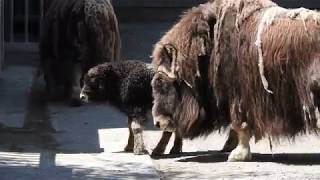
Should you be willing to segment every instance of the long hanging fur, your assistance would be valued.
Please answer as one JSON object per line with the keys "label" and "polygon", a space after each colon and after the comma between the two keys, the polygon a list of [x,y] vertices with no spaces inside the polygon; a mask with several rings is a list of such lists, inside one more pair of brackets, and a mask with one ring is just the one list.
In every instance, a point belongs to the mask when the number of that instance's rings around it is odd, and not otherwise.
{"label": "long hanging fur", "polygon": [[[184,137],[194,137],[200,135],[205,135],[214,130],[214,122],[204,120],[211,118],[212,111],[209,107],[211,103],[207,97],[208,71],[209,62],[212,45],[213,27],[215,23],[211,10],[208,3],[193,8],[185,12],[180,19],[160,40],[155,46],[152,57],[155,71],[163,74],[157,75],[154,82],[166,81],[169,85],[158,85],[163,87],[170,86],[174,86],[176,94],[169,94],[162,96],[161,93],[157,93],[157,87],[153,86],[155,102],[154,109],[156,113],[167,115],[169,112],[161,112],[164,108],[162,104],[169,104],[165,102],[175,96],[178,103],[175,107],[175,112],[171,115],[178,125],[178,129]],[[171,83],[172,78],[175,82]]]}
{"label": "long hanging fur", "polygon": [[216,16],[217,22],[215,26],[214,47],[211,59],[210,75],[212,87],[212,91],[218,104],[227,104],[233,127],[238,127],[243,122],[247,122],[257,140],[269,134],[276,139],[280,137],[294,138],[298,134],[318,131],[316,113],[320,96],[318,95],[320,89],[316,86],[319,82],[320,60],[320,16],[317,12],[305,9],[298,9],[290,10],[281,8],[269,0],[216,0],[211,4]]}

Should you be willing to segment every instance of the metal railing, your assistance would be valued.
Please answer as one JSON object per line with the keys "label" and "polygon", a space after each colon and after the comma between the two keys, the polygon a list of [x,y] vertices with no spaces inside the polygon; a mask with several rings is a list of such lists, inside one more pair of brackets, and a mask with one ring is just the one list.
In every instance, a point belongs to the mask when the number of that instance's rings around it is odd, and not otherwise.
{"label": "metal railing", "polygon": [[0,73],[1,71],[3,66],[4,60],[4,4],[3,0],[0,0]]}
{"label": "metal railing", "polygon": [[27,49],[36,49],[39,38],[42,14],[43,4],[43,0],[4,0],[5,5],[4,12],[4,22],[6,26],[4,30],[4,37],[6,48],[19,48],[23,47]]}

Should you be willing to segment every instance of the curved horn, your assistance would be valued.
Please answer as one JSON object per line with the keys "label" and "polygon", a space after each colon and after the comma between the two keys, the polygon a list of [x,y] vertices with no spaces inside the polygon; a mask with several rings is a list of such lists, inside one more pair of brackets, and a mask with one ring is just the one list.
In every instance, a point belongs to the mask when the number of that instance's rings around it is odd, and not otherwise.
{"label": "curved horn", "polygon": [[174,45],[170,44],[165,44],[164,47],[168,57],[171,59],[171,66],[170,70],[171,70],[170,74],[173,75],[174,78],[176,78],[178,74],[178,64],[177,57],[178,51],[176,47]]}

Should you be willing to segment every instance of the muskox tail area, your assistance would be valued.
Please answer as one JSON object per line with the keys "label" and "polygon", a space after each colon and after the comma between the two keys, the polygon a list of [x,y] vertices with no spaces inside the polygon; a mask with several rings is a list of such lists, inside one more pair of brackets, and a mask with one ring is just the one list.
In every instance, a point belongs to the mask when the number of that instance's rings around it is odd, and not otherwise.
{"label": "muskox tail area", "polygon": [[118,25],[118,21],[111,3],[110,0],[93,1],[85,0],[84,10],[85,20],[85,24],[87,25],[90,36],[90,47],[95,52],[90,54],[90,57],[95,57],[101,61],[100,63],[106,61],[110,62],[111,61],[120,61],[121,42],[119,29]]}
{"label": "muskox tail area", "polygon": [[298,135],[305,134],[312,134],[319,135],[320,125],[320,58],[320,54],[312,57],[312,55],[306,57],[310,58],[309,60],[301,61],[292,64],[292,68],[290,71],[290,78],[287,76],[282,76],[284,77],[281,83],[278,93],[279,94],[278,98],[281,98],[279,107],[282,107],[276,110],[278,114],[282,114],[281,119],[283,118],[283,124],[277,128],[277,121],[274,121],[272,135],[279,133],[288,137],[292,140]]}

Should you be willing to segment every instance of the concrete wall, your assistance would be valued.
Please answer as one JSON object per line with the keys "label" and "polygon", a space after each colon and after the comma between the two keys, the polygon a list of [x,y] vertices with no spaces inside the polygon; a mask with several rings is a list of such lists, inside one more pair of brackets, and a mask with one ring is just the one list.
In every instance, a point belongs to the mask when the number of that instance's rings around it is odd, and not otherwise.
{"label": "concrete wall", "polygon": [[184,10],[197,5],[201,3],[205,3],[207,0],[112,0],[112,2],[120,22],[153,22],[172,21],[176,20]]}
{"label": "concrete wall", "polygon": [[[156,8],[163,7],[167,7],[171,8],[173,7],[178,8],[189,7],[202,3],[206,2],[206,0],[113,0],[113,3],[115,7],[147,7],[149,8],[154,7],[152,8],[158,7]],[[279,5],[290,8],[304,7],[312,9],[320,9],[320,1],[318,0],[273,0],[273,1],[278,3]]]}
{"label": "concrete wall", "polygon": [[[179,16],[184,10],[196,5],[207,2],[207,0],[112,0],[114,6],[118,17],[121,22],[142,22],[140,21],[149,22],[156,22],[176,20]],[[281,6],[289,8],[293,8],[304,7],[312,9],[320,9],[320,0],[273,0]]]}
{"label": "concrete wall", "polygon": [[116,7],[147,7],[151,8],[151,7],[155,8],[160,7],[165,8],[163,7],[172,8],[176,8],[191,7],[198,4],[206,2],[206,0],[113,0],[113,5]]}
{"label": "concrete wall", "polygon": [[320,1],[318,0],[275,0],[273,1],[277,3],[281,6],[289,8],[294,8],[303,7],[311,9],[320,9]]}

